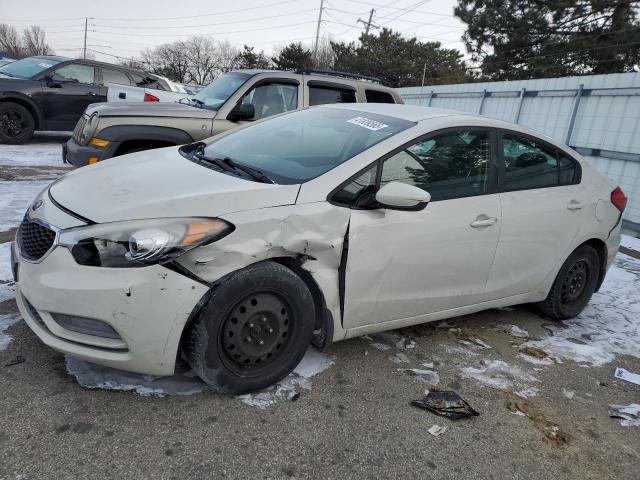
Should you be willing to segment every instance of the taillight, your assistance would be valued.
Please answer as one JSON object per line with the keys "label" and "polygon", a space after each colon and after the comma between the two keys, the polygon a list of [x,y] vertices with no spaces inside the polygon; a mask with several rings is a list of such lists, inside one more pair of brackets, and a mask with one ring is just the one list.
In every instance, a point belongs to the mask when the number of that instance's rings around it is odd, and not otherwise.
{"label": "taillight", "polygon": [[620,187],[616,187],[611,193],[611,202],[621,213],[625,210],[627,203],[627,198],[623,191]]}
{"label": "taillight", "polygon": [[147,93],[145,93],[144,97],[144,101],[147,102],[159,102],[160,100],[159,98],[151,94]]}

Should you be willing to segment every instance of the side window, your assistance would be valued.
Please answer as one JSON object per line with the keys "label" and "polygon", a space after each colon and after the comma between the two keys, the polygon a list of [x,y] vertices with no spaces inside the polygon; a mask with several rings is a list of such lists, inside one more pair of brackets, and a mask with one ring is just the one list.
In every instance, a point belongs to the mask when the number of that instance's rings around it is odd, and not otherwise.
{"label": "side window", "polygon": [[357,177],[340,190],[333,195],[332,200],[338,203],[354,207],[369,205],[375,193],[375,185],[377,166],[378,163]]}
{"label": "side window", "polygon": [[376,90],[372,90],[366,89],[365,91],[365,95],[367,103],[392,103],[390,104],[396,103],[393,97],[390,93]]}
{"label": "side window", "polygon": [[93,66],[77,64],[69,64],[57,69],[52,76],[53,81],[86,84],[90,85],[95,83],[94,82],[95,71]]}
{"label": "side window", "polygon": [[490,137],[488,131],[459,130],[430,138],[414,144],[384,161],[381,176],[381,186],[392,181],[397,181],[416,186],[430,193],[433,201],[480,195],[487,192],[489,187],[490,149]]}
{"label": "side window", "polygon": [[509,191],[559,186],[559,166],[556,151],[541,145],[534,140],[524,137],[513,135],[503,135],[503,148],[505,167],[504,190]]}
{"label": "side window", "polygon": [[309,106],[337,103],[356,103],[356,92],[352,90],[328,87],[309,86]]}
{"label": "side window", "polygon": [[146,85],[148,83],[146,79],[140,75],[131,73],[128,75],[130,75],[135,86],[141,87]]}
{"label": "side window", "polygon": [[279,83],[270,83],[260,85],[250,90],[242,99],[242,104],[253,104],[255,111],[255,120],[264,118],[288,111],[296,109],[298,100],[298,86],[293,84]]}
{"label": "side window", "polygon": [[131,85],[131,82],[128,76],[123,72],[117,70],[102,68],[102,85],[106,85],[110,83],[118,84],[123,85]]}
{"label": "side window", "polygon": [[560,154],[559,159],[559,171],[560,169],[559,177],[560,185],[569,185],[579,183],[581,171],[576,161]]}

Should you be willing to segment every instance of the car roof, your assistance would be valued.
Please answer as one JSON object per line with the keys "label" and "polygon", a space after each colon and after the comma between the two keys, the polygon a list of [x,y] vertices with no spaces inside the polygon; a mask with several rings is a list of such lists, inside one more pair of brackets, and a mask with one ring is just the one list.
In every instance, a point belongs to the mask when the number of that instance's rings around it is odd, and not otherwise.
{"label": "car roof", "polygon": [[369,79],[364,76],[360,77],[356,74],[352,76],[344,76],[351,75],[340,72],[322,71],[294,71],[284,70],[262,69],[236,69],[229,73],[244,73],[252,76],[262,74],[276,75],[280,73],[291,74],[309,77],[313,77],[314,80],[332,81],[332,82],[348,84],[352,85],[356,83],[382,90],[394,90],[393,88],[383,84],[373,79]]}
{"label": "car roof", "polygon": [[57,60],[61,62],[71,60],[71,58],[62,56],[54,55],[37,55],[29,58],[48,59]]}
{"label": "car roof", "polygon": [[322,105],[322,107],[344,109],[358,111],[364,113],[372,113],[396,118],[413,122],[417,122],[437,117],[455,115],[462,115],[476,117],[485,121],[487,117],[483,117],[453,110],[411,105],[382,103],[347,103],[337,104],[332,104]]}

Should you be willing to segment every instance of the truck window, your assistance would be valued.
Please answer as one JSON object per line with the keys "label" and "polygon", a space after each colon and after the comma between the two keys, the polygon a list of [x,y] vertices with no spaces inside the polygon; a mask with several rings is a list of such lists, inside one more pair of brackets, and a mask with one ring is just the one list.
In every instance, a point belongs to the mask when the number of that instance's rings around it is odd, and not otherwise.
{"label": "truck window", "polygon": [[331,87],[317,86],[309,86],[309,106],[336,103],[356,103],[356,95],[355,91],[348,89],[343,89]]}
{"label": "truck window", "polygon": [[365,92],[366,99],[368,103],[392,103],[390,104],[396,103],[393,97],[390,93],[382,91],[366,89]]}

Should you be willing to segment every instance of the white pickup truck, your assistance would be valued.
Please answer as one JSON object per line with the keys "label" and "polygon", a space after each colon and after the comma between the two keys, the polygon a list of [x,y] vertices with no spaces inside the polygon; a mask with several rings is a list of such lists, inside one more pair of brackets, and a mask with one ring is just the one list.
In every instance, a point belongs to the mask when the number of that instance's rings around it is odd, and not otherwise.
{"label": "white pickup truck", "polygon": [[161,77],[170,87],[172,91],[141,87],[108,83],[107,100],[109,102],[175,102],[184,99],[188,99],[192,96],[185,90],[183,86],[171,81],[165,77]]}

